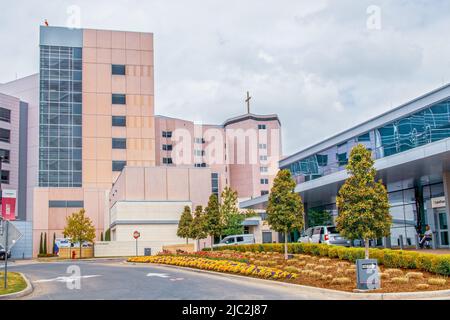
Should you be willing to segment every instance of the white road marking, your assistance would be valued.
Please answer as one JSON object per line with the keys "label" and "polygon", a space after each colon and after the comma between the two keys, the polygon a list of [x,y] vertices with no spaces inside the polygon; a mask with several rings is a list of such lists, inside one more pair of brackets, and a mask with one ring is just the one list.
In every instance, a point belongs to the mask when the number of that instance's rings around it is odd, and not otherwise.
{"label": "white road marking", "polygon": [[85,276],[73,276],[67,277],[63,276],[55,278],[49,279],[44,279],[33,281],[35,283],[54,282],[63,282],[67,283],[68,282],[70,283],[76,280],[79,280],[89,278],[98,277],[102,275],[87,275]]}
{"label": "white road marking", "polygon": [[183,278],[174,278],[170,279],[170,281],[181,281],[185,279]]}
{"label": "white road marking", "polygon": [[156,277],[165,278],[169,278],[170,276],[165,273],[149,273],[148,272],[147,277]]}

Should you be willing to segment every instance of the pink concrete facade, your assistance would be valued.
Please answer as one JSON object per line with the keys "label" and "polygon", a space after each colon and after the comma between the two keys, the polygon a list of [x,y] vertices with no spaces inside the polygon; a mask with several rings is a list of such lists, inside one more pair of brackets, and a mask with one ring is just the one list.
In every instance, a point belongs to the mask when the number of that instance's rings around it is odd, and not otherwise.
{"label": "pink concrete facade", "polygon": [[[46,232],[50,246],[54,232],[57,237],[63,237],[62,232],[66,223],[66,217],[82,208],[74,207],[49,207],[51,201],[75,201],[82,202],[87,215],[91,218],[96,229],[97,241],[105,230],[105,218],[109,213],[108,196],[114,182],[121,173],[112,170],[112,161],[126,161],[127,166],[155,166],[154,89],[153,33],[145,33],[84,29],[83,39],[82,122],[82,188],[34,188],[33,215],[34,256],[38,254],[40,234]],[[126,127],[116,127],[112,125],[112,116],[126,116]],[[126,139],[126,149],[112,149],[112,138]],[[112,94],[121,94],[126,96],[126,105],[117,105],[112,103]],[[125,75],[112,75],[112,65],[125,65]]]}
{"label": "pink concrete facade", "polygon": [[[10,137],[8,142],[4,139],[0,139],[0,154],[3,155],[9,152],[9,160],[2,163],[2,171],[9,174],[9,178],[8,181],[2,181],[2,189],[10,189],[18,191],[19,185],[19,143],[20,129],[19,125],[20,115],[20,100],[14,97],[2,94],[0,94],[0,108],[10,111],[10,120],[8,121],[4,118],[0,116],[0,128],[8,131]],[[18,213],[18,208],[16,205],[16,217]],[[17,202],[22,199],[17,198]]]}
{"label": "pink concrete facade", "polygon": [[[265,116],[249,114],[227,120],[223,125],[206,125],[196,124],[191,121],[160,116],[156,116],[155,120],[156,138],[156,165],[177,167],[178,166],[198,166],[202,164],[211,169],[211,173],[219,173],[219,193],[227,186],[237,191],[240,200],[261,196],[261,192],[269,192],[278,168],[278,162],[281,157],[281,125],[276,115]],[[172,159],[173,164],[168,164],[165,159]],[[171,136],[167,137],[168,132]],[[260,129],[262,125],[264,129]]]}

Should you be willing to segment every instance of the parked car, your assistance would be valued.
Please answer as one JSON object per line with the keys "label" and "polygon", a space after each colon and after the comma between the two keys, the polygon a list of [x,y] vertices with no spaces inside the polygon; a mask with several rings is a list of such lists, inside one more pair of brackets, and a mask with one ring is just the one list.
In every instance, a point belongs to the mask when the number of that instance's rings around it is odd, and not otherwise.
{"label": "parked car", "polygon": [[218,247],[230,245],[255,244],[255,239],[253,234],[244,234],[242,235],[233,235],[227,236],[219,242],[220,243],[213,246],[214,247]]}
{"label": "parked car", "polygon": [[[5,258],[5,249],[1,244],[0,246],[0,260],[4,260]],[[11,252],[9,249],[7,255],[8,259],[12,258],[11,257]]]}
{"label": "parked car", "polygon": [[341,236],[337,230],[335,226],[317,226],[308,229],[302,234],[298,241],[302,243],[322,243],[332,245],[349,246],[351,245],[351,241]]}

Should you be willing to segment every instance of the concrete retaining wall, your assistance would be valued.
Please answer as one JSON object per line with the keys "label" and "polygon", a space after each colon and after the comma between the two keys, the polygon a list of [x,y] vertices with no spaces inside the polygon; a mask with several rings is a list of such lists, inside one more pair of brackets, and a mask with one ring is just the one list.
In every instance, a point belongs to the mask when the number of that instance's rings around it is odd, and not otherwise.
{"label": "concrete retaining wall", "polygon": [[[117,257],[136,256],[136,241],[110,241],[108,242],[96,242],[94,246],[94,257]],[[138,241],[138,256],[144,256],[145,248],[151,248],[151,254],[155,255],[162,251],[163,243],[159,242],[147,241]]]}

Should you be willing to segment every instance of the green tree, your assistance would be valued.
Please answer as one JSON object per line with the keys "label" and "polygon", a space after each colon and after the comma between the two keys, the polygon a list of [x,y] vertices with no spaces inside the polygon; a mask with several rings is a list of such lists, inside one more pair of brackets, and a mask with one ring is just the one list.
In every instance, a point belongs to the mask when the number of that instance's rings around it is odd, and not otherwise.
{"label": "green tree", "polygon": [[85,210],[81,209],[79,212],[75,212],[70,216],[66,218],[66,225],[63,233],[65,237],[69,237],[73,243],[79,242],[80,246],[80,259],[82,256],[82,245],[84,241],[92,242],[96,239],[95,228],[92,223],[91,219],[85,215]]}
{"label": "green tree", "polygon": [[329,225],[333,223],[333,221],[332,217],[330,213],[324,210],[310,210],[307,215],[308,227],[322,226],[326,225],[325,226]]}
{"label": "green tree", "polygon": [[105,241],[111,241],[110,233],[110,229],[108,228],[105,233]]}
{"label": "green tree", "polygon": [[245,214],[243,214],[239,211],[237,203],[237,199],[238,197],[237,192],[226,186],[221,195],[222,201],[220,208],[220,214],[223,220],[222,230],[221,235],[226,236],[228,235],[241,234],[244,232],[244,228],[242,224],[246,218]]}
{"label": "green tree", "polygon": [[208,204],[205,210],[205,226],[207,234],[211,237],[211,250],[213,250],[214,238],[222,235],[223,229],[223,218],[221,213],[221,209],[219,203],[218,198],[216,194],[211,194],[209,198]]}
{"label": "green tree", "polygon": [[206,225],[202,206],[197,206],[194,213],[194,218],[191,227],[191,238],[197,241],[197,249],[199,249],[199,240],[201,239],[205,239],[207,236]]}
{"label": "green tree", "polygon": [[190,207],[189,206],[185,206],[178,225],[177,236],[181,238],[185,238],[186,240],[186,244],[188,244],[188,240],[191,235],[191,227],[193,220]]}
{"label": "green tree", "polygon": [[45,231],[44,235],[44,239],[43,252],[46,256],[48,252],[47,247],[47,234]]}
{"label": "green tree", "polygon": [[39,254],[43,254],[44,250],[43,249],[43,234],[41,231],[40,238],[40,243],[39,250]]}
{"label": "green tree", "polygon": [[296,183],[292,178],[289,170],[280,170],[275,179],[269,197],[267,209],[268,223],[275,231],[283,233],[285,240],[284,247],[285,255],[285,259],[288,259],[287,248],[288,234],[295,229],[301,230],[303,228],[304,218],[304,206],[300,195],[295,192]]}
{"label": "green tree", "polygon": [[352,240],[359,239],[363,239],[365,243],[365,258],[369,259],[369,240],[389,236],[392,223],[392,218],[389,212],[389,205],[387,191],[381,180],[376,181],[376,171],[373,166],[374,162],[372,158],[371,151],[367,150],[364,145],[360,144],[352,149],[347,169],[349,177],[339,191],[337,198],[337,205],[339,213],[337,220],[337,228],[344,237]]}
{"label": "green tree", "polygon": [[56,236],[56,235],[57,234],[53,233],[53,237],[52,248],[52,253],[54,256],[55,252]]}

